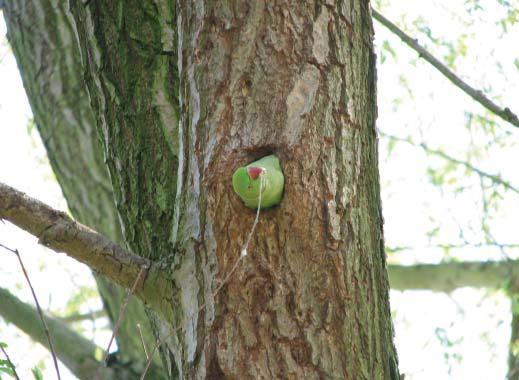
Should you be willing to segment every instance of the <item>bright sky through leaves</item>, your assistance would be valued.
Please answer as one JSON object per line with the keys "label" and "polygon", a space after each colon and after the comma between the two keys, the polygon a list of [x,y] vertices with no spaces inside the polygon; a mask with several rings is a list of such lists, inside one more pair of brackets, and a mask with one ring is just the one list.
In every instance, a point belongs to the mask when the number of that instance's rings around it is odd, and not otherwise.
{"label": "bright sky through leaves", "polygon": [[[438,263],[444,260],[500,260],[519,257],[518,248],[500,248],[495,244],[519,244],[519,196],[498,186],[460,165],[427,151],[421,144],[505,179],[519,188],[519,131],[484,110],[444,78],[383,27],[375,22],[378,63],[378,128],[387,135],[410,141],[404,142],[381,136],[379,149],[386,245],[396,251],[389,251],[389,262],[408,264],[420,262]],[[511,316],[509,302],[504,293],[473,289],[460,289],[449,295],[423,291],[391,293],[401,373],[406,373],[406,379],[505,379]],[[438,58],[447,63],[470,84],[481,89],[498,103],[519,109],[519,52],[517,48],[518,24],[514,22],[514,9],[519,9],[519,1],[442,1],[420,2],[404,0],[398,2],[374,1],[378,10],[408,33],[416,37]],[[44,149],[31,124],[31,114],[13,56],[3,40],[0,45],[0,180],[57,208],[66,210],[66,205],[46,159]],[[37,246],[35,240],[9,224],[0,224],[0,242],[20,250],[25,259],[42,305],[49,310],[63,313],[71,305],[83,312],[100,307],[99,301],[91,297],[92,280],[87,269],[72,260]],[[44,378],[55,377],[47,351],[33,344],[14,328],[0,320],[0,340],[9,344],[9,354],[20,369],[23,378],[32,378],[28,370],[45,358]],[[0,273],[0,282],[24,301],[30,302],[29,292],[24,285],[15,259],[2,252],[4,258]],[[90,322],[76,326],[104,347],[110,335],[101,328],[107,321],[101,321],[95,330]],[[84,299],[71,299],[78,289],[83,289]],[[0,16],[0,36],[5,36],[5,26]],[[67,372],[63,379],[75,378]]]}

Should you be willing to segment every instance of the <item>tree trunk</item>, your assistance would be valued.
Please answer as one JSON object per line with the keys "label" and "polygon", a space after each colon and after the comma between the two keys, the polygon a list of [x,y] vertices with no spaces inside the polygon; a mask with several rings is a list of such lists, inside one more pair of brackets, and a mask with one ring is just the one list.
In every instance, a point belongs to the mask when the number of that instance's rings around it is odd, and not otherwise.
{"label": "tree trunk", "polygon": [[[179,290],[163,301],[171,307],[171,320],[156,320],[164,360],[172,378],[301,378],[398,379],[396,356],[393,345],[382,234],[375,126],[375,61],[369,5],[363,1],[293,2],[179,1],[175,10],[167,3],[92,2],[71,4],[86,73],[86,81],[102,138],[126,240],[136,253],[170,263],[172,284]],[[233,194],[230,179],[235,168],[272,152],[280,158],[287,183],[281,206],[263,212],[247,258],[215,298],[215,289],[235,263],[255,217]],[[179,93],[180,113],[176,107]]]}
{"label": "tree trunk", "polygon": [[[96,130],[95,121],[84,82],[80,56],[66,3],[58,0],[16,0],[5,4],[4,15],[8,30],[7,36],[15,54],[37,127],[44,144],[53,170],[60,185],[70,210],[75,219],[95,229],[117,242],[124,244],[108,172],[104,163],[102,148]],[[145,341],[150,345],[154,342],[143,304],[135,299],[130,302],[117,338],[118,356],[122,363],[129,363],[134,371],[139,372],[143,370],[145,363],[142,352],[142,343],[136,331],[136,323],[141,325]],[[111,321],[115,324],[126,293],[124,289],[94,273],[100,294]],[[153,378],[161,378],[152,366]]]}
{"label": "tree trunk", "polygon": [[510,275],[510,282],[507,287],[510,298],[512,318],[511,321],[511,334],[508,349],[508,367],[507,380],[519,380],[519,281],[517,276]]}
{"label": "tree trunk", "polygon": [[[160,340],[162,357],[170,378],[215,379],[398,379],[396,352],[393,345],[383,241],[376,145],[375,64],[372,41],[373,35],[369,5],[366,1],[287,2],[281,1],[256,2],[179,0],[175,7],[169,2],[92,1],[70,2],[72,35],[77,39],[92,110],[99,131],[126,242],[136,254],[164,263],[176,291],[164,298],[161,313],[148,312]],[[278,206],[262,213],[247,255],[217,295],[216,289],[234,266],[254,220],[254,212],[244,207],[230,187],[233,170],[269,153],[279,156],[286,181],[283,202]]]}

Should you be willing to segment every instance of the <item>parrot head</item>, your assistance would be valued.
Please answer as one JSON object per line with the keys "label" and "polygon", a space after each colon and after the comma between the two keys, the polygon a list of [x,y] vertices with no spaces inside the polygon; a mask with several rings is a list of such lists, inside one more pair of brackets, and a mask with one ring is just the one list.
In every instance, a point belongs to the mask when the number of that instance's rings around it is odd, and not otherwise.
{"label": "parrot head", "polygon": [[246,204],[251,203],[257,203],[259,196],[261,184],[261,180],[260,176],[264,171],[265,169],[258,167],[241,167],[235,171],[232,180],[233,187],[235,191]]}

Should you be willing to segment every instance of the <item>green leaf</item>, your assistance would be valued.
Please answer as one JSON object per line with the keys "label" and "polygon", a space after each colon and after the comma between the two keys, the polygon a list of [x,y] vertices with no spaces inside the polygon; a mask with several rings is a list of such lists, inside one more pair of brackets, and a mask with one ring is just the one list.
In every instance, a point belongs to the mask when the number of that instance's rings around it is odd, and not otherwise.
{"label": "green leaf", "polygon": [[43,380],[43,375],[41,371],[38,367],[35,366],[35,367],[31,369],[32,372],[35,379],[36,380]]}
{"label": "green leaf", "polygon": [[69,299],[65,308],[65,315],[79,313],[82,305],[88,300],[94,298],[98,296],[97,290],[95,288],[86,286],[81,286],[77,292]]}
{"label": "green leaf", "polygon": [[388,139],[387,150],[387,155],[390,156],[395,146],[397,141],[394,139]]}
{"label": "green leaf", "polygon": [[392,58],[396,60],[397,59],[397,55],[396,53],[390,44],[389,41],[385,40],[384,39],[382,46],[382,53],[386,52],[390,54],[392,57]]}
{"label": "green leaf", "polygon": [[[10,376],[14,376],[14,372],[10,364],[6,366],[2,365],[0,365],[0,373],[4,373],[10,375]],[[0,378],[1,380],[1,375]]]}

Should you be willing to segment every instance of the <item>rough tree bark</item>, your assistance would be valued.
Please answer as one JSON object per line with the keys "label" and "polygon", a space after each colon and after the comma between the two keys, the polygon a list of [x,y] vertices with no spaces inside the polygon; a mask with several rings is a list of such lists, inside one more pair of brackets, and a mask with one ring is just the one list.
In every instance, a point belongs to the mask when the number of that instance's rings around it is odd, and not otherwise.
{"label": "rough tree bark", "polygon": [[[71,5],[86,71],[86,81],[103,142],[126,239],[134,251],[152,259],[170,258],[172,279],[178,291],[165,301],[171,306],[172,321],[156,320],[163,343],[163,357],[173,378],[356,378],[379,379],[398,378],[389,311],[387,277],[385,271],[378,180],[375,123],[375,59],[373,53],[371,20],[368,2],[226,2],[180,1],[177,8],[178,58],[174,13],[169,3],[91,2]],[[233,266],[253,219],[253,213],[245,209],[231,192],[230,180],[233,169],[270,152],[280,156],[287,181],[283,204],[264,213],[245,264],[216,299],[212,296],[218,280]],[[180,82],[180,120],[177,132],[175,112],[178,67]],[[202,304],[208,305],[200,316],[195,313]],[[171,331],[180,323],[182,330]]]}
{"label": "rough tree bark", "polygon": [[[289,379],[399,379],[393,342],[383,244],[376,145],[375,64],[371,18],[368,1],[282,2],[196,1],[162,2],[91,1],[70,3],[73,33],[77,38],[91,104],[100,135],[126,242],[136,254],[164,262],[176,291],[163,301],[169,318],[161,318],[151,310],[149,314],[162,345],[161,353],[170,378]],[[232,194],[230,180],[234,168],[272,152],[280,157],[287,184],[281,206],[263,212],[248,255],[221,293],[214,297],[216,286],[235,263],[255,215]]]}
{"label": "rough tree bark", "polygon": [[[3,13],[7,27],[7,37],[14,51],[33,113],[35,122],[46,149],[51,165],[65,197],[69,208],[75,219],[97,230],[120,244],[124,244],[107,169],[104,163],[102,149],[96,130],[94,117],[84,82],[81,61],[67,3],[59,0],[47,0],[35,1],[15,0],[4,4]],[[131,300],[125,317],[120,327],[117,339],[120,361],[129,364],[137,372],[141,372],[145,364],[142,351],[142,345],[136,330],[136,323],[141,324],[145,340],[149,346],[153,341],[151,331],[142,302]],[[122,288],[94,273],[98,288],[111,321],[116,322],[126,292]],[[161,378],[154,365],[151,372],[155,378]]]}

